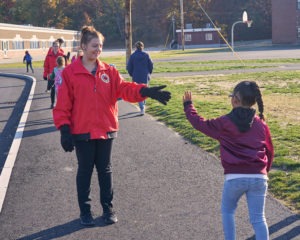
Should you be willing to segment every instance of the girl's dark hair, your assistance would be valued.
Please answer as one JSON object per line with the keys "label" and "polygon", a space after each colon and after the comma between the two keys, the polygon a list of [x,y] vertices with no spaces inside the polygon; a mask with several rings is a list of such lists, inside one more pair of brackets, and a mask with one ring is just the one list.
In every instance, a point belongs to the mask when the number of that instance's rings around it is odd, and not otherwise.
{"label": "girl's dark hair", "polygon": [[264,120],[264,113],[263,115],[264,110],[264,106],[260,89],[256,82],[254,81],[242,81],[235,86],[234,91],[234,95],[238,94],[238,96],[240,100],[242,105],[250,107],[257,103],[258,107],[259,115],[260,119]]}
{"label": "girl's dark hair", "polygon": [[63,66],[64,64],[65,58],[63,56],[59,56],[58,58],[57,56],[56,62],[58,66]]}
{"label": "girl's dark hair", "polygon": [[83,44],[88,44],[91,40],[91,39],[95,38],[99,38],[103,43],[104,41],[104,36],[99,32],[92,26],[84,26],[81,31],[81,35],[80,46],[82,47]]}

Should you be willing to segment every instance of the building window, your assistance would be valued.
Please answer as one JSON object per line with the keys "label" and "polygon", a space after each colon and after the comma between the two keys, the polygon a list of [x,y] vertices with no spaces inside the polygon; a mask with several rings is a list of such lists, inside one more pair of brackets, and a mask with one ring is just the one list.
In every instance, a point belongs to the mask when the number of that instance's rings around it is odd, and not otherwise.
{"label": "building window", "polygon": [[24,41],[16,40],[18,41],[14,40],[12,43],[12,49],[24,49]]}
{"label": "building window", "polygon": [[39,48],[39,44],[40,45],[38,40],[36,36],[37,35],[33,35],[33,36],[30,40],[30,47],[31,49],[35,49]]}
{"label": "building window", "polygon": [[31,40],[30,43],[30,47],[31,49],[35,49],[39,48],[39,42],[36,40]]}
{"label": "building window", "polygon": [[47,47],[47,42],[45,41],[41,41],[41,45],[42,49],[48,48]]}
{"label": "building window", "polygon": [[52,36],[49,38],[48,45],[48,47],[52,47],[53,43],[56,39]]}
{"label": "building window", "polygon": [[19,34],[18,33],[14,39],[13,38],[12,45],[12,49],[24,49],[24,42],[22,38],[21,38]]}
{"label": "building window", "polygon": [[297,9],[300,10],[300,0],[297,0]]}
{"label": "building window", "polygon": [[3,40],[2,43],[2,49],[3,51],[7,51],[9,48],[9,42],[7,40]]}
{"label": "building window", "polygon": [[185,34],[185,35],[184,39],[185,37],[185,41],[192,41],[192,35],[190,34]]}
{"label": "building window", "polygon": [[213,36],[212,33],[206,33],[205,36],[205,40],[208,41],[212,41],[213,40]]}

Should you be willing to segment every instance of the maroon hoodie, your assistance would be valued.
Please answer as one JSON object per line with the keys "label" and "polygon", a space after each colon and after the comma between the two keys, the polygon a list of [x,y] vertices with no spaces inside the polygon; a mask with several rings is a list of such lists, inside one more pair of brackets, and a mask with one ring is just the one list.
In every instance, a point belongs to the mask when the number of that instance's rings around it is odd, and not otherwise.
{"label": "maroon hoodie", "polygon": [[220,145],[220,153],[222,165],[224,169],[224,174],[266,174],[270,169],[274,156],[274,151],[269,128],[268,127],[265,122],[255,115],[255,110],[250,108],[243,108],[241,107],[235,108],[228,114],[215,119],[206,120],[198,114],[191,101],[184,104],[184,110],[187,118],[193,127],[206,135],[219,141]]}

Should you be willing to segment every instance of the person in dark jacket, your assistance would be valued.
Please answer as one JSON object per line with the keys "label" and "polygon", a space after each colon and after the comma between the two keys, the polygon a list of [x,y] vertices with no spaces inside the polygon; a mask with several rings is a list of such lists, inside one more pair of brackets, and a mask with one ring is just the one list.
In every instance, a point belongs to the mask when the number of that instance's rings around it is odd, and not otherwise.
{"label": "person in dark jacket", "polygon": [[28,51],[25,51],[25,55],[23,59],[23,63],[27,63],[26,64],[27,73],[29,70],[29,66],[32,72],[33,74],[34,72],[32,65],[32,58]]}
{"label": "person in dark jacket", "polygon": [[[243,81],[235,86],[233,93],[230,96],[233,109],[230,113],[215,119],[206,120],[198,114],[193,105],[191,92],[185,92],[183,98],[184,110],[187,118],[193,127],[206,135],[219,141],[221,162],[224,169],[225,179],[222,200],[222,217],[225,240],[236,239],[235,234],[235,222],[234,217],[238,202],[242,195],[246,195],[248,205],[250,220],[255,232],[256,239],[263,240],[269,240],[268,228],[265,216],[265,202],[266,198],[268,174],[274,157],[274,151],[269,128],[265,122],[263,113],[264,107],[260,90],[255,81]],[[251,107],[257,102],[259,116],[255,114],[256,110]]]}
{"label": "person in dark jacket", "polygon": [[[127,70],[133,81],[140,84],[141,83],[146,84],[148,85],[150,80],[150,76],[153,70],[153,63],[149,55],[149,54],[144,51],[144,46],[143,42],[139,41],[135,43],[136,49],[136,50],[130,57],[127,64]],[[145,101],[141,101],[143,102],[139,102],[140,112],[141,110],[141,115],[144,115],[145,111]]]}
{"label": "person in dark jacket", "polygon": [[118,220],[113,207],[112,165],[111,162],[111,155],[113,140],[116,137],[119,126],[118,121],[118,98],[122,98],[126,101],[133,102],[143,101],[148,97],[152,98],[166,105],[171,97],[170,92],[161,90],[167,86],[159,86],[149,87],[145,84],[138,84],[126,81],[120,74],[116,68],[98,59],[102,51],[104,36],[90,25],[82,28],[80,46],[84,54],[73,63],[67,66],[62,73],[62,83],[58,92],[57,103],[53,110],[54,125],[61,131],[61,145],[66,152],[72,152],[75,146],[78,165],[76,181],[81,224],[85,226],[90,226],[95,224],[91,211],[90,198],[89,199],[92,173],[95,167],[98,175],[98,181],[100,189],[100,201],[103,211],[102,218],[106,224],[115,224]]}

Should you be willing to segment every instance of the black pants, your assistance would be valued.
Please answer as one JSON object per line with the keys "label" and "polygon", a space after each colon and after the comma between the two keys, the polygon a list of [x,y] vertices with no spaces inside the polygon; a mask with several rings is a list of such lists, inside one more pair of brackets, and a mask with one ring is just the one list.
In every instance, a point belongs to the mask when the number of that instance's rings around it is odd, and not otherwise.
{"label": "black pants", "polygon": [[100,202],[102,206],[104,212],[112,211],[113,205],[112,206],[113,194],[112,178],[111,159],[111,154],[113,139],[98,139],[100,140],[79,141],[75,141],[75,145],[77,158],[78,162],[78,168],[76,180],[77,186],[78,204],[79,202],[80,214],[82,215],[90,213],[91,209],[90,203],[91,199],[89,198],[90,192],[91,179],[94,167],[95,165],[97,171],[98,177],[98,181],[100,188]]}
{"label": "black pants", "polygon": [[50,93],[51,103],[53,106],[55,102],[55,89],[54,80],[48,80],[47,83],[47,88],[48,92],[50,89]]}
{"label": "black pants", "polygon": [[55,102],[55,87],[53,83],[53,87],[52,85],[50,92],[51,91],[50,93],[51,103],[53,106]]}
{"label": "black pants", "polygon": [[33,74],[34,72],[34,71],[32,67],[32,62],[31,61],[27,61],[26,64],[27,73],[29,70],[29,66],[32,72]]}

